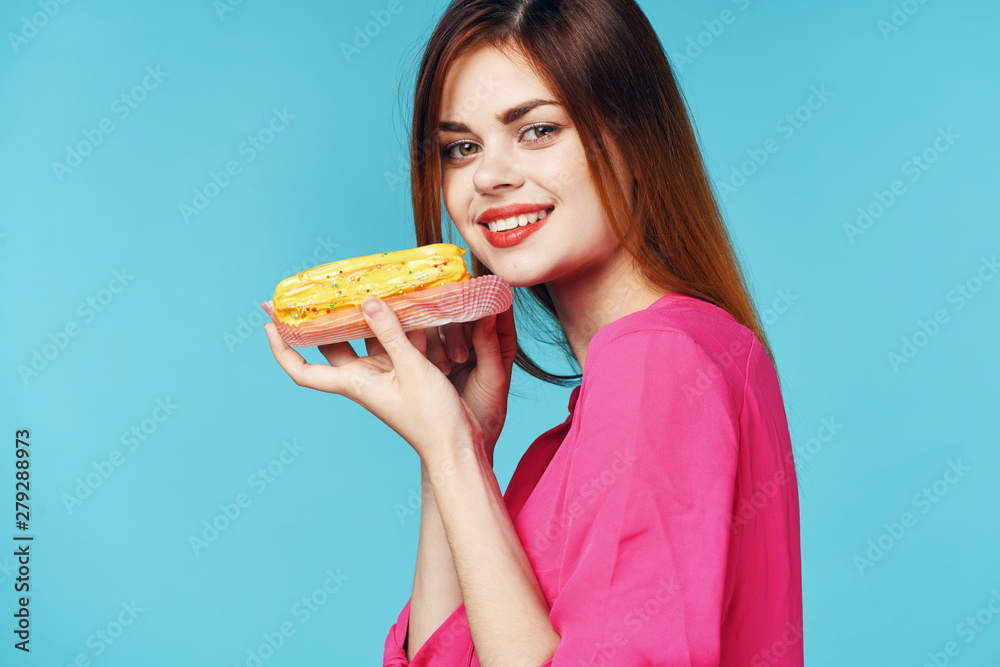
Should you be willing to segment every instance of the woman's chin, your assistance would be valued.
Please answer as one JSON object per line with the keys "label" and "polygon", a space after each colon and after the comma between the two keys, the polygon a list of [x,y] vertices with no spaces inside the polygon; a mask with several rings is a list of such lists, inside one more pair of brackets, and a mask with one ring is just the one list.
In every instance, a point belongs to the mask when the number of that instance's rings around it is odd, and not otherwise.
{"label": "woman's chin", "polygon": [[522,273],[499,270],[492,273],[501,278],[512,287],[529,287],[540,284],[545,281],[540,279],[537,275],[526,275]]}
{"label": "woman's chin", "polygon": [[546,274],[550,269],[549,265],[542,266],[536,265],[526,266],[523,260],[517,261],[509,257],[494,258],[492,264],[483,260],[480,255],[476,255],[488,271],[501,278],[512,287],[528,287],[540,284],[547,280]]}

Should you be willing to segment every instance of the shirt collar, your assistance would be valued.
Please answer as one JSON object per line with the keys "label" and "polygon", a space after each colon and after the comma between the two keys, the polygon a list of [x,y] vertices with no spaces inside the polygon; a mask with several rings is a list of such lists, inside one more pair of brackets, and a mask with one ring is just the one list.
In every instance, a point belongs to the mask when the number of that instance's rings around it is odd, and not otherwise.
{"label": "shirt collar", "polygon": [[582,384],[576,386],[571,392],[568,405],[568,409],[571,415],[573,413],[582,385]]}

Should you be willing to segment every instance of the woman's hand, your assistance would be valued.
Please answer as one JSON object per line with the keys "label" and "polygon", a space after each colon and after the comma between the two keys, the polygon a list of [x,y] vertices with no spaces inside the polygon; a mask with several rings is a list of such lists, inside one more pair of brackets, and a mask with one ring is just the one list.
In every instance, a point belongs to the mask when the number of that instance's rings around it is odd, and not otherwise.
{"label": "woman's hand", "polygon": [[[366,301],[381,306],[380,313],[365,318],[377,338],[365,340],[370,355],[360,358],[347,342],[318,346],[330,365],[309,364],[280,337],[272,322],[264,326],[275,358],[296,384],[343,395],[360,404],[402,436],[425,461],[451,453],[458,443],[489,444],[487,452],[492,461],[492,449],[505,419],[507,393],[516,345],[511,308],[498,316],[478,320],[472,327],[473,351],[477,360],[473,370],[452,369],[455,378],[466,372],[461,397],[453,382],[426,358],[428,337],[433,350],[435,330],[420,329],[404,333],[394,312],[379,299],[371,298]],[[494,320],[496,329],[489,329]]]}
{"label": "woman's hand", "polygon": [[[459,394],[477,417],[483,430],[484,444],[488,459],[492,464],[494,448],[505,423],[511,376],[517,345],[513,309],[509,309],[497,315],[496,326],[501,364],[490,363],[478,364],[477,350],[480,346],[474,344],[475,325],[479,322],[452,323],[427,329],[425,356],[446,375]],[[383,353],[384,349],[378,338],[369,338],[364,340],[369,355]],[[490,335],[487,346],[493,341]]]}

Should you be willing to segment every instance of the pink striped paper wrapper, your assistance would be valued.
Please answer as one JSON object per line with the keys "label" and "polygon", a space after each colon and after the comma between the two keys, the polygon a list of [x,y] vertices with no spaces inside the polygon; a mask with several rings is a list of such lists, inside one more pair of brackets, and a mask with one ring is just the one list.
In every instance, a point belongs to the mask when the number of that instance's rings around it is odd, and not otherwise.
{"label": "pink striped paper wrapper", "polygon": [[[473,321],[506,311],[513,302],[513,290],[503,279],[495,275],[488,275],[457,283],[446,284],[412,293],[397,295],[382,299],[396,313],[404,331],[437,326],[449,323]],[[281,337],[290,345],[296,347],[307,347],[376,337],[364,319],[360,306],[354,306],[293,326],[279,320],[273,312],[273,300],[260,304],[276,326]]]}

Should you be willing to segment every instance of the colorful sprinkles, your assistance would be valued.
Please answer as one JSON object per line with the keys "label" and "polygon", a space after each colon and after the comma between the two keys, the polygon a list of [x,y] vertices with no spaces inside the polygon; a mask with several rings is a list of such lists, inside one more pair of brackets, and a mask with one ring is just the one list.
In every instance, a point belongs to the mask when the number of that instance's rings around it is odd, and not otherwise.
{"label": "colorful sprinkles", "polygon": [[[443,269],[453,263],[447,258],[436,255],[427,258],[425,268],[429,264],[428,268],[422,271],[418,269],[415,276],[413,270],[408,269],[406,274],[409,278],[400,277],[387,279],[396,285],[384,285],[390,289],[375,290],[375,295],[381,298],[422,290],[428,286],[420,284],[410,285],[410,280],[425,280],[429,277],[441,274]],[[358,289],[353,290],[353,304],[358,307],[361,299],[374,292],[372,288],[366,288],[362,294],[360,287],[373,271],[383,269],[403,271],[402,263],[384,265],[377,263],[374,268],[348,270],[346,278],[348,282],[359,282]],[[340,288],[339,281],[344,278],[345,270],[338,270],[334,275],[339,276],[336,280],[328,273],[317,285],[322,288],[331,288],[336,290],[336,297],[346,297],[344,288]],[[327,304],[325,313],[319,313],[325,307],[317,303],[315,307],[306,304],[302,312],[291,315],[297,319],[312,319],[311,313],[322,315],[329,314],[338,309],[338,304]],[[390,252],[382,252],[377,256],[386,257]]]}

